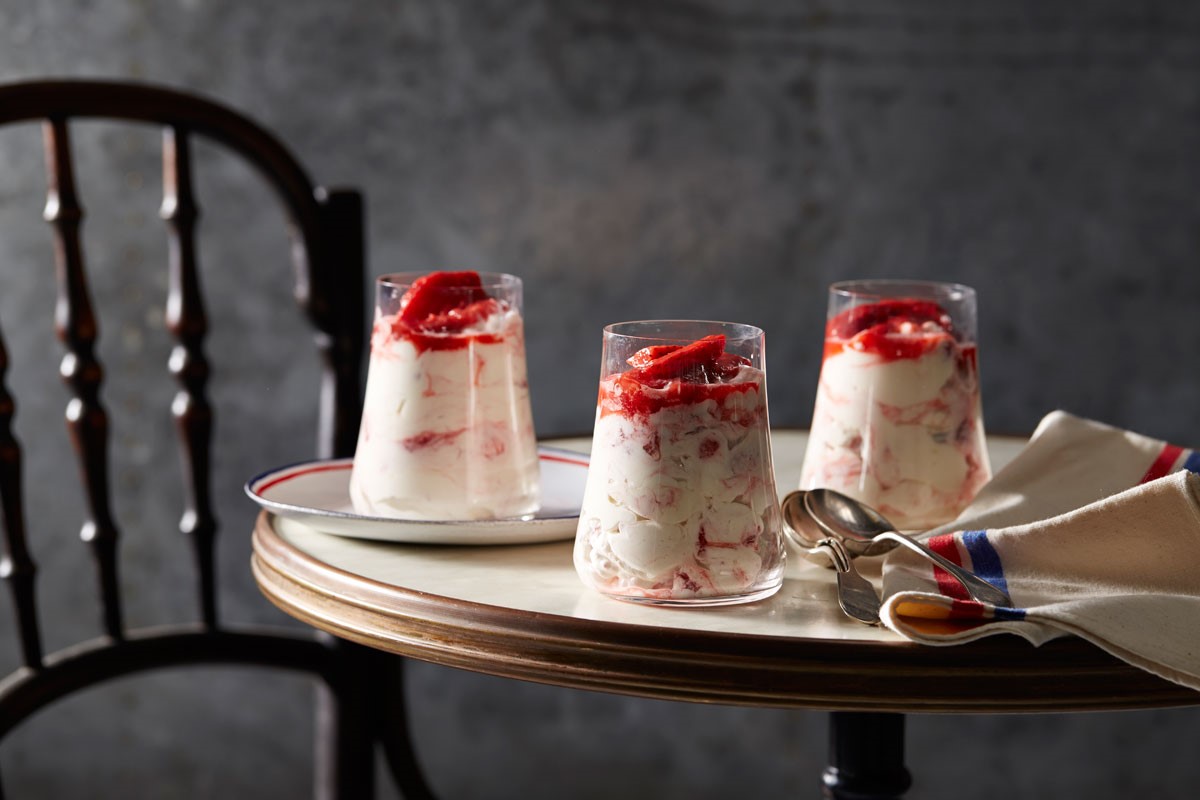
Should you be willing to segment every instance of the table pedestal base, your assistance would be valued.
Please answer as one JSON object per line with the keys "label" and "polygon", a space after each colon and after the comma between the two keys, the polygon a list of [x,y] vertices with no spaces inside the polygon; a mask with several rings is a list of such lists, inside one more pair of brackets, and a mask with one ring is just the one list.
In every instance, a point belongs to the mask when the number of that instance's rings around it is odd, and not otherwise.
{"label": "table pedestal base", "polygon": [[405,658],[371,650],[368,671],[363,676],[369,686],[376,687],[380,693],[377,699],[374,730],[382,747],[386,762],[396,785],[405,800],[437,800],[425,778],[416,755],[414,742],[409,729],[405,677]]}
{"label": "table pedestal base", "polygon": [[882,800],[901,797],[911,784],[911,777],[904,765],[904,718],[902,714],[879,713],[833,712],[830,716],[830,762],[823,774],[823,796],[832,800]]}

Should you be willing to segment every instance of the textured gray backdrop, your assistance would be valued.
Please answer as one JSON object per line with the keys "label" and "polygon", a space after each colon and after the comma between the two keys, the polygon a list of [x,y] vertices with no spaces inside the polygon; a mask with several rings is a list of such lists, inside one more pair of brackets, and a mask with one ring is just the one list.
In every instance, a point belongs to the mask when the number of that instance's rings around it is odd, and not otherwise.
{"label": "textured gray backdrop", "polygon": [[[986,419],[992,432],[1029,431],[1046,411],[1058,407],[1188,444],[1198,442],[1195,302],[1200,221],[1200,12],[1186,3],[878,0],[863,2],[552,0],[255,3],[232,0],[14,0],[0,5],[0,80],[52,75],[137,77],[201,91],[249,112],[281,135],[320,182],[358,186],[368,195],[371,273],[445,267],[508,270],[524,277],[535,420],[542,436],[589,430],[603,323],[624,319],[679,316],[750,321],[767,329],[773,423],[807,425],[817,375],[825,284],[839,278],[878,276],[956,279],[979,287]],[[432,782],[446,797],[813,797],[825,752],[824,715],[640,701],[515,683],[419,664],[413,668],[413,714]],[[310,696],[303,681],[222,669],[119,683],[50,709],[4,745],[1,765],[13,797],[303,797],[309,781]],[[162,313],[166,252],[159,220],[158,133],[93,124],[75,132],[91,262],[118,456],[113,465],[132,623],[145,624],[190,615],[190,579],[176,526],[179,504]],[[204,149],[202,258],[211,312],[220,436],[233,443],[217,464],[223,519],[224,607],[231,617],[288,624],[254,589],[247,566],[252,508],[240,495],[241,481],[260,469],[311,455],[315,368],[291,300],[282,214],[241,162]],[[67,396],[56,374],[50,233],[39,219],[44,181],[36,127],[0,134],[0,316],[12,355],[19,433],[26,445],[34,554],[44,571],[40,593],[53,647],[96,632],[89,565],[77,535],[82,507],[61,419]],[[1164,711],[1065,717],[911,717],[908,728],[915,797],[1192,797],[1200,776],[1194,711]],[[4,664],[16,662],[9,622],[0,624]]]}

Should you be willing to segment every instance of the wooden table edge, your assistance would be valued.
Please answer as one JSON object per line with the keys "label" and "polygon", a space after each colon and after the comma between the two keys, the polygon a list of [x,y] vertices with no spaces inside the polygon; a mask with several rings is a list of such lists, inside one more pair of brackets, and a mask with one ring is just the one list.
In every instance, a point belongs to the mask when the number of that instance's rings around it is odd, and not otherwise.
{"label": "wooden table edge", "polygon": [[672,700],[767,707],[922,713],[1035,713],[1200,705],[1200,693],[1137,669],[1078,638],[1058,639],[1037,649],[1015,636],[999,636],[952,647],[929,647],[906,642],[870,642],[697,631],[601,621],[512,609],[450,598],[381,583],[328,565],[288,544],[273,527],[271,514],[261,511],[254,528],[252,570],[262,593],[284,612],[328,633],[385,651],[450,667],[565,687]]}

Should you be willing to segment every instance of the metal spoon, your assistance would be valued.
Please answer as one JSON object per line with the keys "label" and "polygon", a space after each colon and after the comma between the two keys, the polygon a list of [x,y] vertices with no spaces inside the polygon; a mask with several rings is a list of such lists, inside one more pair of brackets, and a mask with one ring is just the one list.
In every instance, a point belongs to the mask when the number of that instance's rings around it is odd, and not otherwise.
{"label": "metal spoon", "polygon": [[828,549],[820,547],[821,541],[831,536],[817,525],[805,509],[803,499],[806,492],[802,490],[794,490],[786,495],[781,502],[783,529],[786,538],[799,549],[808,561],[827,567],[837,568],[836,560]]}
{"label": "metal spoon", "polygon": [[830,532],[819,526],[806,508],[804,499],[807,493],[805,490],[792,490],[782,499],[781,506],[784,534],[791,542],[807,556],[819,556],[807,559],[823,566],[833,566],[826,553],[817,547],[820,541],[831,536],[839,540],[850,557],[883,555],[898,546],[893,542],[884,540],[874,541],[861,541],[854,539],[848,539],[840,532]]}
{"label": "metal spoon", "polygon": [[840,535],[829,536],[818,526],[804,508],[803,503],[804,490],[797,490],[788,494],[782,502],[783,529],[787,538],[801,550],[810,561],[833,568],[837,573],[839,605],[848,616],[866,624],[879,624],[880,599],[872,584],[858,573],[853,564],[854,554],[849,552],[848,544],[859,545],[854,540],[847,541]]}
{"label": "metal spoon", "polygon": [[872,625],[880,624],[880,612],[881,601],[872,584],[857,571],[850,556],[840,539],[826,537],[815,544],[808,552],[825,554],[832,561],[837,575],[839,607],[850,617],[861,622]]}
{"label": "metal spoon", "polygon": [[879,540],[889,540],[904,546],[929,558],[955,577],[975,600],[999,607],[1011,607],[1012,602],[1007,593],[931,550],[927,546],[896,531],[893,525],[876,510],[850,497],[829,489],[815,489],[807,492],[803,498],[805,509],[821,528],[833,536],[841,535],[867,544]]}

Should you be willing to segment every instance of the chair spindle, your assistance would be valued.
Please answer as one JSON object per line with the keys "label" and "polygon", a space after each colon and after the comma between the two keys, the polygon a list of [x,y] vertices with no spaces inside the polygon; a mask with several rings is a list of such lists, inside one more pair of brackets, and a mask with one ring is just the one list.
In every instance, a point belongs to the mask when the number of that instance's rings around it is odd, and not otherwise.
{"label": "chair spindle", "polygon": [[363,198],[359,192],[350,190],[333,190],[317,194],[321,236],[317,256],[323,265],[337,265],[333,268],[315,270],[318,274],[332,276],[329,285],[321,287],[320,295],[330,298],[329,311],[337,335],[318,337],[317,346],[323,367],[322,402],[318,435],[318,455],[322,458],[352,457],[356,445],[360,420],[360,389],[364,347],[365,312],[361,287],[366,283]]}
{"label": "chair spindle", "polygon": [[104,372],[94,353],[98,330],[87,283],[79,233],[84,214],[76,193],[68,128],[64,118],[50,118],[44,125],[48,188],[44,217],[54,229],[58,290],[55,319],[58,336],[68,350],[60,364],[60,373],[73,395],[66,409],[66,420],[80,464],[86,492],[87,516],[81,529],[81,539],[90,544],[97,567],[104,631],[116,640],[124,637],[116,558],[118,533],[110,512],[107,455],[109,419],[99,397]]}
{"label": "chair spindle", "polygon": [[43,653],[36,611],[35,584],[36,566],[27,549],[21,485],[22,454],[12,430],[12,421],[15,411],[14,400],[7,389],[4,379],[8,366],[8,356],[3,337],[0,335],[0,513],[3,517],[4,551],[0,558],[0,575],[9,583],[21,643],[24,666],[36,669],[41,667]]}
{"label": "chair spindle", "polygon": [[210,489],[210,453],[214,413],[205,392],[211,369],[202,348],[208,327],[197,267],[195,229],[200,212],[193,195],[189,132],[179,127],[169,127],[164,130],[163,159],[164,192],[160,215],[168,223],[170,284],[166,312],[166,326],[178,342],[170,354],[169,369],[181,386],[171,405],[180,438],[185,485],[185,507],[179,529],[191,539],[197,566],[201,620],[206,627],[215,629],[217,622],[214,543],[217,525],[212,509]]}

